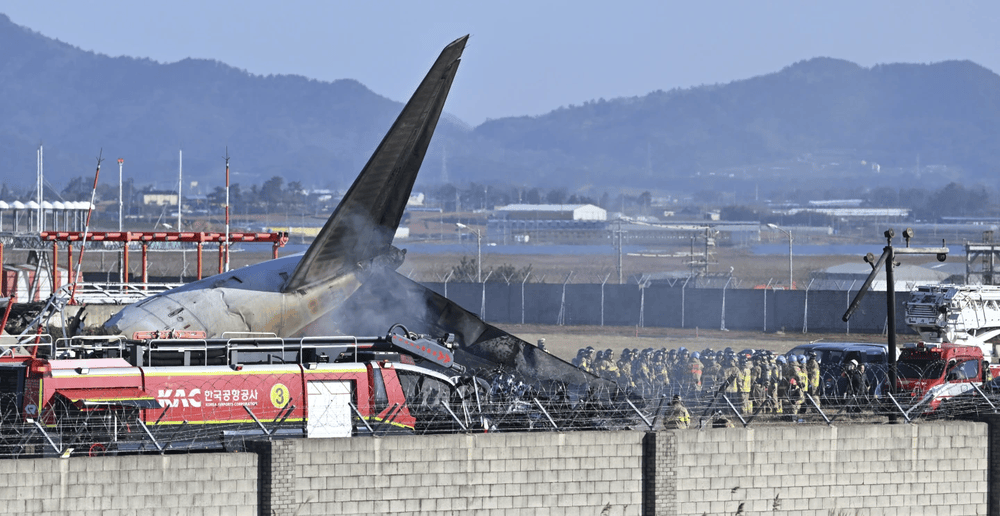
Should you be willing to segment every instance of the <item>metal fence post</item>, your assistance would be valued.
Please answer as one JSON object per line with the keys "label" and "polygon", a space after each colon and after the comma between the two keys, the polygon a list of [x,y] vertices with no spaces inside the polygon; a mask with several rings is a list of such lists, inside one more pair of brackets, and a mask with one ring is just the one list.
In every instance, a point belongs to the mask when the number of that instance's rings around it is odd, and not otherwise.
{"label": "metal fence post", "polygon": [[561,300],[560,310],[558,315],[556,324],[561,326],[565,325],[566,307],[566,286],[568,282],[573,274],[573,271],[570,271],[567,275],[565,281],[563,282]]}
{"label": "metal fence post", "polygon": [[805,295],[804,308],[802,333],[808,333],[808,297],[809,291],[813,282],[815,278],[812,278],[806,288]]}
{"label": "metal fence post", "polygon": [[725,309],[726,291],[729,285],[732,280],[732,276],[730,276],[725,285],[722,292],[722,301],[721,320],[721,324],[720,331],[727,331],[725,323]]}
{"label": "metal fence post", "polygon": [[680,327],[683,328],[685,327],[685,314],[686,304],[685,291],[686,287],[692,276],[688,276],[683,285],[681,291],[682,295],[681,304],[681,322]]}
{"label": "metal fence post", "polygon": [[529,277],[532,271],[528,271],[521,283],[521,325],[525,324],[525,299],[524,290],[525,284]]}
{"label": "metal fence post", "polygon": [[480,318],[486,321],[486,316],[485,312],[486,308],[486,285],[489,278],[493,273],[492,269],[488,274],[486,278],[483,279],[482,284],[482,288],[481,309]]}

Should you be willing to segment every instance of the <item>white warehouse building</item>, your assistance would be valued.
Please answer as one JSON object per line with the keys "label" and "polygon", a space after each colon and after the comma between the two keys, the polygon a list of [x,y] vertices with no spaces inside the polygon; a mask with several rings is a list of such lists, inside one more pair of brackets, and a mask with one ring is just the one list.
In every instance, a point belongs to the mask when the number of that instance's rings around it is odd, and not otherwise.
{"label": "white warehouse building", "polygon": [[558,242],[567,243],[589,241],[604,234],[608,211],[590,204],[514,204],[498,208],[487,222],[487,236],[490,241],[502,243],[525,242]]}
{"label": "white warehouse building", "polygon": [[586,221],[607,221],[607,213],[605,209],[589,204],[513,204],[496,209],[496,217],[509,220],[563,220]]}

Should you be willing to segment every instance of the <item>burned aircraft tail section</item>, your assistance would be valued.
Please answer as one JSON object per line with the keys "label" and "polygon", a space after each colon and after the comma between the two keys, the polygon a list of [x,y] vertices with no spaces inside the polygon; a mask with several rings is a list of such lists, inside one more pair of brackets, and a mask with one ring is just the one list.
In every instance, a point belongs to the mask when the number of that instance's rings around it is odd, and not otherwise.
{"label": "burned aircraft tail section", "polygon": [[287,292],[306,287],[335,277],[378,258],[392,255],[391,244],[457,70],[468,35],[453,42],[444,49],[371,157],[346,195],[305,254],[282,290]]}

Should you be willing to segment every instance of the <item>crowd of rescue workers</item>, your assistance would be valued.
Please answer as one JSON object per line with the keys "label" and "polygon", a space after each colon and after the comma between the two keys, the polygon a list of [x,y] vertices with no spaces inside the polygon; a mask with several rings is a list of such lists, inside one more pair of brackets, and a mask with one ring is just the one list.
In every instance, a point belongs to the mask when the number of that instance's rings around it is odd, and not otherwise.
{"label": "crowd of rescue workers", "polygon": [[[718,405],[715,400],[724,396],[735,409],[745,414],[763,413],[796,416],[806,411],[807,393],[819,409],[823,397],[820,366],[816,353],[810,352],[806,355],[780,355],[767,350],[745,350],[737,352],[730,348],[718,352],[711,349],[690,352],[684,347],[677,349],[624,349],[616,361],[613,350],[596,351],[591,347],[579,350],[573,364],[578,368],[615,383],[626,392],[634,393],[645,399],[671,397],[671,410],[665,422],[668,427],[687,428],[691,426],[691,417],[684,402]],[[863,365],[852,359],[841,372],[846,390],[842,398],[856,400],[868,397],[869,387]],[[728,418],[714,417],[715,426],[732,426]],[[728,405],[724,400],[720,406]]]}

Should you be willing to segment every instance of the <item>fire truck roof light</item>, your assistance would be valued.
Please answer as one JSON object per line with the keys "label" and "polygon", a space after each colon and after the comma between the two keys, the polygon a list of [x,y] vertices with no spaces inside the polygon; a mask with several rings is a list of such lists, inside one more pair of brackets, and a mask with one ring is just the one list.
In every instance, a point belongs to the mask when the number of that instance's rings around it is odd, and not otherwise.
{"label": "fire truck roof light", "polygon": [[33,361],[30,367],[30,373],[38,375],[43,375],[50,374],[52,370],[51,364],[46,361],[42,360]]}

